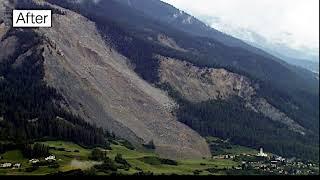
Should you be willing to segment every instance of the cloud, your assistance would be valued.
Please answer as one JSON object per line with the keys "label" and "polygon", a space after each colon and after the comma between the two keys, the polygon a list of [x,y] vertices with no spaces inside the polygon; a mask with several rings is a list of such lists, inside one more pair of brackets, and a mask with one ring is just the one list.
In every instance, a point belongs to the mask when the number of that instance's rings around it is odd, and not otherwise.
{"label": "cloud", "polygon": [[303,47],[315,48],[319,49],[319,0],[196,0],[198,1],[190,0],[163,0],[163,1],[173,5],[197,17],[204,16],[212,16],[219,17],[222,21],[236,25],[244,28],[248,28],[266,36],[268,38],[277,39],[284,34],[289,33],[294,40],[296,45]]}

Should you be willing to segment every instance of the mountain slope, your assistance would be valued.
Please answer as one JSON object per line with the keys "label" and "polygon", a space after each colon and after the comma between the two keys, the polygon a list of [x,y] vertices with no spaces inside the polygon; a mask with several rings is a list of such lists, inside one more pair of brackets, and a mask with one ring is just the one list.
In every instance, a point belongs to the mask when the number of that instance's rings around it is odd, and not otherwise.
{"label": "mountain slope", "polygon": [[[296,75],[291,75],[290,74],[291,78],[287,78],[278,84],[279,85],[284,84],[290,79],[294,76],[302,76],[304,75],[300,75],[300,70],[286,63],[280,59],[259,49],[247,44],[240,40],[220,32],[206,25],[199,20],[179,10],[174,7],[159,0],[114,0],[124,5],[130,7],[127,9],[135,9],[148,16],[155,20],[160,21],[181,31],[186,32],[194,36],[201,38],[209,38],[215,41],[213,44],[217,45],[218,47],[220,42],[224,47],[222,48],[233,50],[235,47],[237,52],[240,49],[244,50],[246,55],[241,57],[240,56],[242,55],[236,52],[232,53],[237,59],[231,56],[227,57],[225,56],[229,53],[224,52],[223,55],[224,56],[223,61],[231,61],[233,58],[233,63],[237,63],[238,66],[242,66],[241,62],[238,62],[237,58],[245,62],[245,66],[242,70],[247,72],[253,70],[253,68],[248,66],[253,63],[255,66],[259,66],[260,63],[264,64],[263,66],[271,66],[265,63],[271,63],[275,66],[269,67],[271,71],[274,68],[286,67],[278,72],[287,71],[284,69],[290,69]],[[250,61],[245,59],[248,54],[255,54],[258,56],[252,57],[255,59]],[[309,83],[309,88],[313,86],[319,82],[315,78]],[[260,72],[262,71],[257,67],[255,68],[260,70],[256,72],[249,72],[250,74],[254,73],[256,77]],[[213,59],[218,52],[214,52],[215,53],[210,54]],[[313,89],[313,93],[317,93],[319,88]],[[207,39],[203,39],[205,43],[209,43]],[[271,80],[275,82],[279,79],[275,78]],[[264,59],[265,59],[272,62],[264,62]],[[219,62],[220,65],[227,62]],[[268,76],[266,73],[260,76]],[[201,53],[209,54],[207,51]],[[236,65],[234,64],[228,64],[229,66]],[[275,64],[271,61],[276,61],[277,63]],[[211,51],[215,51],[212,48]],[[278,63],[282,65],[280,67]],[[267,70],[267,67],[263,68]],[[310,81],[310,78],[307,79]],[[294,79],[298,79],[297,77]]]}
{"label": "mountain slope", "polygon": [[186,32],[194,36],[200,37],[204,37],[213,39],[229,47],[234,47],[241,48],[254,53],[265,56],[269,58],[276,58],[255,47],[248,44],[241,40],[224,33],[213,28],[194,17],[160,0],[114,0],[142,12],[151,17],[159,21],[166,23],[175,28],[183,32]]}
{"label": "mountain slope", "polygon": [[[113,40],[123,54],[135,62],[137,72],[145,79],[153,81],[158,79],[156,73],[158,65],[157,61],[148,61],[153,58],[148,53],[154,51],[169,56],[190,61],[200,66],[214,67],[216,66],[223,67],[258,80],[260,84],[268,89],[260,88],[269,92],[268,87],[273,89],[273,95],[266,92],[260,92],[267,96],[269,101],[277,102],[272,104],[283,110],[288,109],[288,107],[276,105],[282,101],[280,96],[285,96],[286,99],[290,98],[296,104],[300,104],[300,113],[308,112],[309,115],[316,113],[319,103],[313,97],[318,97],[319,87],[319,80],[311,73],[307,73],[300,69],[289,65],[280,60],[258,55],[240,48],[231,48],[211,39],[192,37],[169,26],[165,23],[160,23],[140,12],[133,11],[131,7],[126,6],[122,6],[113,1],[103,2],[96,4],[81,4],[87,8],[82,9],[81,5],[75,9],[84,14],[90,15],[90,18],[97,22],[98,26],[103,32],[112,33],[111,36],[118,36],[119,32],[114,32],[111,28],[104,25],[115,21],[121,29],[120,32],[125,30],[124,34],[128,34],[137,37],[135,41],[128,43],[125,38],[123,40],[131,49],[127,47],[123,47],[123,44],[118,44],[120,41],[118,37]],[[178,46],[186,50],[188,53],[175,52],[169,49],[154,48],[153,43],[159,43],[155,40],[159,33],[164,34],[174,40]],[[139,53],[145,57],[135,60],[138,53],[130,57],[135,49],[135,48],[143,46]],[[313,122],[317,123],[319,121],[313,116],[308,116]],[[149,63],[151,67],[146,69],[139,66],[144,66]],[[305,101],[301,96],[311,100]],[[71,4],[74,10],[75,4]],[[166,11],[159,7],[160,11]],[[116,12],[116,17],[112,12]],[[53,1],[59,4],[59,1]],[[145,44],[153,44],[150,46]],[[143,16],[143,19],[138,18]],[[167,28],[162,28],[167,25]],[[296,111],[292,109],[289,111]]]}
{"label": "mountain slope", "polygon": [[[211,156],[205,140],[198,134],[205,136],[217,136],[239,144],[255,148],[264,147],[272,152],[285,156],[295,156],[307,159],[318,159],[319,110],[317,79],[269,55],[258,54],[245,48],[227,45],[227,40],[222,42],[212,38],[195,36],[180,30],[173,25],[155,18],[131,6],[112,0],[105,1],[47,0],[52,4],[31,0],[17,2],[17,8],[49,8],[54,10],[53,29],[31,29],[30,31],[39,37],[42,50],[34,58],[44,70],[41,74],[41,82],[56,90],[61,96],[60,101],[55,100],[63,109],[76,115],[85,121],[109,131],[134,143],[137,147],[153,142],[157,152],[163,156],[173,158],[195,158]],[[12,39],[3,38],[0,45],[6,49],[1,55],[8,56],[4,53],[15,47],[8,46],[8,42],[15,42],[14,36]],[[154,6],[161,11],[167,10],[163,6]],[[161,1],[149,1],[156,5]],[[9,37],[3,27],[4,36]]]}
{"label": "mountain slope", "polygon": [[[47,71],[46,77],[49,84],[63,92],[68,100],[71,108],[83,117],[102,127],[122,137],[137,143],[145,143],[154,142],[160,154],[176,157],[200,157],[209,155],[205,141],[200,138],[197,134],[182,124],[176,121],[174,117],[170,114],[170,109],[175,103],[164,93],[148,84],[137,76],[128,65],[126,59],[108,46],[99,35],[93,24],[89,22],[85,24],[71,24],[71,22],[86,22],[87,20],[78,16],[73,13],[69,12],[63,16],[54,16],[54,22],[55,28],[48,31],[43,31],[44,35],[56,42],[54,46],[60,49],[63,53],[62,57],[55,53],[51,54],[50,49],[45,49],[45,55],[47,59],[45,62],[45,67]],[[72,81],[71,87],[78,87],[77,89],[69,88]],[[85,36],[91,34],[89,38]],[[136,136],[137,140],[132,138]]]}
{"label": "mountain slope", "polygon": [[[45,82],[51,87],[55,88],[63,97],[61,104],[64,108],[79,116],[91,124],[101,127],[118,136],[129,140],[136,145],[146,144],[153,142],[156,147],[156,152],[163,156],[173,158],[198,158],[210,156],[209,148],[204,139],[200,137],[197,133],[178,121],[170,112],[175,103],[162,91],[153,87],[135,74],[131,68],[127,59],[115,51],[110,45],[106,44],[93,23],[79,14],[46,4],[41,4],[36,5],[42,7],[45,5],[62,12],[53,14],[53,28],[32,30],[42,38],[43,44],[41,44]],[[23,7],[22,3],[17,4]]]}
{"label": "mountain slope", "polygon": [[[81,3],[70,1],[50,0],[50,2],[66,7],[86,16],[86,17],[95,22],[99,30],[114,47],[131,61],[136,72],[143,78],[152,83],[157,84],[161,81],[158,73],[160,66],[160,62],[155,56],[156,54],[190,62],[199,67],[218,68],[224,68],[229,71],[245,76],[258,84],[260,88],[256,90],[258,98],[263,98],[270,104],[269,109],[264,109],[268,118],[282,119],[282,117],[288,117],[287,120],[294,121],[304,128],[308,129],[306,137],[313,147],[317,141],[319,124],[318,115],[319,102],[316,100],[318,96],[318,80],[313,76],[285,63],[279,59],[269,58],[272,55],[264,56],[239,48],[226,46],[219,42],[213,39],[192,36],[186,32],[182,32],[174,28],[167,23],[158,21],[142,12],[137,10],[126,4],[120,4],[115,1],[101,1],[98,3],[85,2]],[[160,35],[173,42],[174,46],[167,46],[169,45],[158,40]],[[298,135],[294,141],[307,142],[305,138],[301,138]],[[299,146],[299,149],[293,150],[300,153],[308,147]],[[263,100],[254,105],[261,107],[266,104]],[[317,157],[316,153],[317,149],[312,149],[312,156]],[[281,146],[273,146],[278,153]],[[244,132],[251,131],[253,127],[248,127]],[[279,114],[276,116],[269,116],[273,113]],[[163,89],[168,90],[161,85],[159,86]],[[291,145],[285,149],[292,149]],[[277,110],[271,110],[273,106]]]}
{"label": "mountain slope", "polygon": [[158,56],[160,63],[160,78],[164,88],[168,90],[169,94],[179,103],[179,108],[176,113],[180,121],[188,125],[199,132],[202,136],[213,136],[228,139],[234,143],[254,148],[265,147],[268,151],[287,156],[301,156],[304,152],[309,151],[304,156],[312,159],[317,157],[317,136],[310,130],[305,128],[272,105],[258,93],[260,87],[249,79],[238,74],[232,73],[224,69],[208,68],[199,68],[187,62],[175,59]]}
{"label": "mountain slope", "polygon": [[195,103],[203,102],[211,100],[218,100],[220,99],[225,100],[237,96],[245,100],[246,106],[256,112],[263,114],[271,119],[271,120],[279,122],[285,125],[290,129],[303,135],[306,133],[304,128],[271,105],[264,99],[257,97],[257,91],[258,87],[250,82],[250,80],[243,76],[229,72],[224,69],[200,68],[190,65],[190,64],[181,62],[181,61],[163,57],[159,57],[160,62],[160,77],[162,83],[168,83],[189,101]]}
{"label": "mountain slope", "polygon": [[161,21],[165,22],[178,29],[192,34],[197,36],[206,37],[211,37],[216,40],[227,45],[232,46],[246,46],[244,43],[237,39],[231,37],[211,28],[192,16],[189,15],[179,10],[174,7],[159,0],[116,0],[116,1],[129,6],[133,8],[143,12],[149,16]]}
{"label": "mountain slope", "polygon": [[61,101],[61,95],[53,88],[47,86],[43,81],[44,69],[42,65],[44,59],[42,55],[43,51],[42,40],[36,33],[30,30],[15,29],[5,28],[5,26],[0,26],[0,31],[3,30],[7,32],[1,37],[0,46],[0,137],[0,141],[12,141],[15,143],[21,143],[26,141],[30,141],[42,138],[57,138],[65,140],[71,140],[79,144],[87,146],[98,145],[105,145],[107,137],[102,129],[99,129],[94,126],[87,123],[82,119],[60,107],[56,102]]}

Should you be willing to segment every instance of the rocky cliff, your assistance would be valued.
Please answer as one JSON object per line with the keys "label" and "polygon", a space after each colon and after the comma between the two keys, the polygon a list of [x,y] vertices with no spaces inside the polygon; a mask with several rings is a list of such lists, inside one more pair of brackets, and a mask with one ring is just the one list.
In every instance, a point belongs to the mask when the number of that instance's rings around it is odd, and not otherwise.
{"label": "rocky cliff", "polygon": [[76,13],[65,10],[64,15],[55,14],[53,20],[53,28],[36,30],[44,37],[44,52],[45,80],[51,86],[57,89],[65,98],[64,106],[75,114],[78,114],[89,122],[93,123],[110,131],[121,137],[125,138],[136,144],[154,142],[156,146],[156,151],[162,156],[174,158],[184,158],[205,157],[210,155],[208,147],[204,139],[195,132],[185,125],[177,121],[175,117],[170,113],[171,108],[175,106],[175,102],[171,99],[165,93],[149,84],[143,80],[132,70],[128,60],[109,46],[99,34],[94,23]]}
{"label": "rocky cliff", "polygon": [[242,98],[246,103],[247,108],[259,113],[261,113],[265,116],[273,120],[281,123],[285,125],[290,129],[303,135],[305,134],[305,129],[285,114],[267,102],[264,98],[258,97],[256,92],[259,88],[259,85],[251,82],[248,78],[228,71],[224,69],[204,68],[200,68],[195,66],[190,63],[184,61],[161,56],[157,56],[160,62],[160,68],[159,72],[161,81],[164,83],[168,83],[187,99],[192,102],[200,102],[210,100],[222,99],[227,100],[235,96]]}

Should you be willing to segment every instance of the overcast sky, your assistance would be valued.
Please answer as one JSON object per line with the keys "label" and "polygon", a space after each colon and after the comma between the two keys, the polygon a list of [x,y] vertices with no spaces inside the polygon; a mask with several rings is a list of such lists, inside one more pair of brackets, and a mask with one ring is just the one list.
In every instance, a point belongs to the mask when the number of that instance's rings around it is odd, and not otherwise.
{"label": "overcast sky", "polygon": [[311,48],[319,48],[319,0],[162,0],[197,17],[205,15],[206,16],[213,16],[221,18],[222,21],[243,27],[248,28],[266,36],[267,37],[276,38],[285,33],[290,33],[296,43],[302,46],[307,46]]}

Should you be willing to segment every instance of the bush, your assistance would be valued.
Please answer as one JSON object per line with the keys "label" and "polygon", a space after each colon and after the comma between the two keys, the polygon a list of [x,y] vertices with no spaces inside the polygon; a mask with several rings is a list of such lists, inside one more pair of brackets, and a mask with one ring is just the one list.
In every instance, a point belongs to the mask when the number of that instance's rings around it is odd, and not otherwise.
{"label": "bush", "polygon": [[90,169],[85,171],[85,175],[88,176],[95,176],[97,172],[95,168],[90,168]]}
{"label": "bush", "polygon": [[60,171],[56,173],[50,174],[52,176],[84,176],[86,175],[85,172],[79,169],[75,170],[73,170],[65,172],[62,172]]}
{"label": "bush", "polygon": [[131,150],[135,150],[135,148],[129,141],[125,140],[123,140],[122,145],[126,147],[127,149]]}
{"label": "bush", "polygon": [[91,155],[89,157],[90,160],[98,161],[102,161],[106,159],[107,155],[106,156],[106,151],[103,151],[97,148],[95,148],[91,153]]}
{"label": "bush", "polygon": [[160,159],[162,165],[163,164],[177,166],[178,164],[179,163],[173,160],[167,159]]}
{"label": "bush", "polygon": [[27,167],[25,171],[28,172],[32,172],[40,168],[39,167],[39,166],[34,165],[30,167]]}
{"label": "bush", "polygon": [[210,168],[205,170],[213,174],[216,173],[220,172],[219,171],[219,169]]}
{"label": "bush", "polygon": [[112,150],[111,145],[111,144],[108,140],[104,146],[104,149],[108,150]]}
{"label": "bush", "polygon": [[161,162],[159,158],[154,156],[149,156],[151,157],[144,157],[139,160],[141,161],[148,164],[153,165],[161,165]]}
{"label": "bush", "polygon": [[65,148],[60,147],[56,149],[59,151],[66,151]]}
{"label": "bush", "polygon": [[140,171],[136,173],[133,175],[138,176],[153,176],[154,175],[153,172],[147,171],[148,172]]}
{"label": "bush", "polygon": [[196,175],[200,175],[201,172],[202,174],[202,171],[200,170],[196,170],[192,172],[194,173],[192,174]]}
{"label": "bush", "polygon": [[99,165],[95,165],[94,168],[98,171],[100,171],[108,174],[109,173],[116,172],[118,168],[115,162],[109,158],[108,157],[104,160],[103,164]]}
{"label": "bush", "polygon": [[55,163],[57,162],[53,161],[55,162],[44,161],[40,161],[34,164],[34,165],[39,167],[44,166],[49,166],[54,164]]}
{"label": "bush", "polygon": [[179,164],[176,161],[168,159],[164,159],[157,157],[153,156],[149,156],[151,157],[144,157],[140,159],[142,161],[148,164],[153,165],[160,165],[162,164],[167,165],[171,165],[176,166]]}
{"label": "bush", "polygon": [[127,169],[131,167],[131,165],[123,158],[121,154],[117,154],[115,158],[115,162],[122,165],[121,167],[118,167],[122,169]]}
{"label": "bush", "polygon": [[142,171],[142,169],[138,167],[135,167],[135,170],[140,171]]}
{"label": "bush", "polygon": [[60,166],[57,162],[53,162],[55,163],[52,163],[47,167],[52,168],[56,169],[60,167]]}

